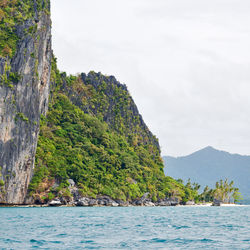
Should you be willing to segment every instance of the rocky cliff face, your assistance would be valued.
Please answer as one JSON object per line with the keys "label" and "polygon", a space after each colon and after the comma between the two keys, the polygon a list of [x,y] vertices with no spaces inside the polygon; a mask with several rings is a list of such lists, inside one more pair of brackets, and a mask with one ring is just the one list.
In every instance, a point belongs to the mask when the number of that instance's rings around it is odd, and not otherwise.
{"label": "rocky cliff face", "polygon": [[[0,177],[0,203],[11,204],[36,203],[45,204],[55,198],[69,202],[73,199],[88,198],[90,205],[98,201],[91,198],[108,196],[115,200],[119,200],[132,202],[148,193],[148,201],[158,202],[175,197],[182,199],[185,195],[185,187],[171,178],[165,176],[158,141],[145,124],[136,106],[125,85],[121,84],[112,76],[105,76],[100,73],[92,72],[75,76],[68,76],[57,69],[56,60],[52,55],[51,46],[51,26],[49,0],[0,0]],[[77,197],[71,192],[69,179],[74,184],[77,191]],[[39,129],[40,135],[38,140]]]}
{"label": "rocky cliff face", "polygon": [[[112,76],[106,76],[99,73],[92,72],[75,76],[68,76],[64,73],[60,73],[56,66],[56,60],[53,58],[51,78],[52,94],[47,116],[42,119],[36,157],[35,172],[29,187],[30,203],[44,204],[54,198],[63,200],[67,203],[73,199],[77,200],[81,197],[87,197],[108,196],[113,199],[133,202],[147,193],[152,201],[159,201],[173,197],[172,190],[175,191],[176,196],[180,197],[184,196],[183,186],[172,179],[164,176],[163,165],[157,140],[148,129],[125,85],[121,84]],[[69,187],[69,180],[74,181],[78,194],[72,193]]]}
{"label": "rocky cliff face", "polygon": [[133,140],[133,144],[140,145],[147,145],[151,144],[156,148],[159,153],[160,147],[157,139],[148,128],[138,110],[138,109],[125,84],[121,84],[114,76],[108,76],[92,71],[87,74],[82,73],[78,79],[77,83],[70,85],[64,79],[64,83],[62,87],[62,91],[66,92],[73,103],[81,108],[86,113],[92,114],[100,117],[108,124],[110,128],[121,134],[126,135],[130,141]]}
{"label": "rocky cliff face", "polygon": [[4,55],[0,56],[0,153],[0,161],[1,171],[0,177],[1,181],[0,192],[0,203],[16,204],[20,204],[24,203],[25,198],[34,167],[34,160],[36,149],[41,114],[46,114],[48,103],[51,61],[51,22],[49,12],[49,4],[41,3],[38,1],[25,1],[21,3],[18,2],[16,6],[11,6],[14,14],[21,9],[20,15],[24,15],[21,10],[27,2],[30,8],[31,14],[27,15],[22,21],[11,30],[9,36],[16,36],[17,38],[15,53],[12,57]]}

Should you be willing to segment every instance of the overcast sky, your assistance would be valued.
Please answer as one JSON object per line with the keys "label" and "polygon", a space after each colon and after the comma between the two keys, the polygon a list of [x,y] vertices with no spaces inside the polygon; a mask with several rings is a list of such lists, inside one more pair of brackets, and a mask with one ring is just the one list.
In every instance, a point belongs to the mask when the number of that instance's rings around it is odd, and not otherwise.
{"label": "overcast sky", "polygon": [[73,74],[92,70],[109,75],[113,75],[122,83],[126,84],[149,128],[159,139],[163,155],[179,156],[188,154],[208,145],[234,153],[246,154],[250,155],[250,0],[244,0],[104,0],[52,0],[53,46],[60,70]]}

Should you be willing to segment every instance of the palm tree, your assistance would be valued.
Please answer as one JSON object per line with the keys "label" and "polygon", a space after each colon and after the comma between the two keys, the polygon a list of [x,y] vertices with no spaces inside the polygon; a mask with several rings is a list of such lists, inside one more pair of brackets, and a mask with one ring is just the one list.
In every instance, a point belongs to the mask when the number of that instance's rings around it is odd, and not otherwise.
{"label": "palm tree", "polygon": [[216,182],[216,187],[213,191],[213,198],[221,201],[222,202],[230,202],[231,199],[233,199],[233,201],[238,201],[240,198],[241,197],[238,188],[233,187],[234,183],[232,180],[229,184],[228,179],[225,179],[225,181],[221,180],[218,182]]}
{"label": "palm tree", "polygon": [[200,185],[197,183],[193,183],[193,189],[197,191],[200,189]]}
{"label": "palm tree", "polygon": [[206,186],[203,191],[203,193],[201,193],[200,197],[202,201],[203,201],[207,202],[208,200],[207,199],[209,188],[210,187]]}
{"label": "palm tree", "polygon": [[185,186],[190,189],[192,189],[191,181],[189,177],[187,184]]}
{"label": "palm tree", "polygon": [[228,202],[229,202],[231,197],[234,198],[232,196],[235,188],[233,186],[234,182],[232,180],[229,184],[228,189],[229,194],[229,198]]}
{"label": "palm tree", "polygon": [[238,188],[233,188],[233,190],[232,197],[234,202],[240,202],[238,201],[242,200],[242,196],[241,193],[240,193]]}

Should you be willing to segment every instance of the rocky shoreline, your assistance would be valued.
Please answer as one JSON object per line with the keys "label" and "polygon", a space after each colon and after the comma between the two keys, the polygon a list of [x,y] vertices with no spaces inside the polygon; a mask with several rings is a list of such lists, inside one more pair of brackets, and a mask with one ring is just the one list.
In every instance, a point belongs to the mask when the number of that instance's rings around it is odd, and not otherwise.
{"label": "rocky shoreline", "polygon": [[95,198],[91,197],[84,197],[80,195],[79,190],[75,183],[72,179],[68,179],[70,196],[66,197],[64,196],[59,197],[57,196],[51,200],[43,200],[39,197],[32,196],[25,199],[25,204],[0,204],[0,207],[107,207],[127,207],[138,206],[145,207],[178,206],[204,206],[238,206],[235,204],[225,204],[220,201],[215,199],[213,203],[200,203],[198,204],[191,200],[184,203],[180,201],[177,197],[173,197],[169,198],[159,199],[156,202],[151,200],[150,193],[146,193],[140,198],[135,199],[131,201],[124,201],[120,199],[113,199],[106,195],[97,195]]}
{"label": "rocky shoreline", "polygon": [[114,200],[107,196],[98,196],[97,198],[93,198],[83,197],[75,201],[67,202],[66,203],[64,199],[55,199],[51,201],[46,205],[51,206],[60,206],[64,205],[73,206],[80,206],[84,207],[101,206],[119,207],[138,206],[146,206],[150,207],[159,206],[174,206],[179,205],[178,199],[168,199],[160,200],[156,202],[152,202],[151,198],[146,198],[147,194],[146,194],[140,199],[139,199],[132,201]]}
{"label": "rocky shoreline", "polygon": [[[83,197],[76,201],[67,202],[62,198],[56,198],[52,200],[47,203],[41,204],[25,204],[21,205],[9,204],[0,204],[0,207],[167,207],[171,206],[182,207],[210,207],[219,206],[212,203],[195,203],[192,201],[187,202],[184,204],[179,203],[176,199],[167,199],[155,202],[150,199],[141,199],[130,201],[114,200],[107,196],[100,196],[96,198]],[[229,203],[225,203],[218,205],[222,207],[247,206],[248,205]]]}
{"label": "rocky shoreline", "polygon": [[16,207],[71,207],[102,207],[106,206],[113,207],[119,207],[142,206],[146,207],[165,206],[175,206],[180,205],[180,204],[177,198],[173,199],[163,199],[156,202],[154,202],[149,198],[147,198],[148,194],[147,192],[142,198],[135,200],[131,201],[115,200],[111,198],[108,196],[98,196],[95,198],[85,197],[81,197],[77,199],[65,199],[64,197],[58,198],[56,198],[46,203],[32,203],[20,205],[10,204],[0,204],[0,206],[5,207],[9,206]]}
{"label": "rocky shoreline", "polygon": [[[80,193],[78,187],[72,179],[69,179],[69,191],[72,197],[56,197],[50,201],[46,201],[46,205],[41,199],[32,198],[26,199],[26,205],[34,205],[57,206],[81,206],[85,207],[98,206],[123,207],[134,206],[147,206],[151,207],[156,206],[175,206],[180,204],[179,198],[170,198],[160,199],[157,201],[153,201],[150,197],[150,193],[146,193],[140,198],[135,199],[131,201],[126,201],[119,199],[113,199],[106,195],[97,195],[95,198],[91,197],[83,197]],[[195,202],[189,201],[193,204]]]}

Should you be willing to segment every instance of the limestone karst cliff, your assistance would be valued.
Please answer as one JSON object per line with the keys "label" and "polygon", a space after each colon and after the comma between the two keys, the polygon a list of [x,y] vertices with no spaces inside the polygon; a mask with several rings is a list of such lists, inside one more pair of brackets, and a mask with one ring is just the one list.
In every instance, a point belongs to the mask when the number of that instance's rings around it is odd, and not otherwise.
{"label": "limestone karst cliff", "polygon": [[48,1],[7,1],[1,0],[0,19],[1,23],[0,44],[0,160],[1,172],[0,203],[18,204],[23,203],[26,195],[28,186],[32,175],[38,135],[39,134],[40,114],[46,114],[48,106],[51,60],[51,23],[49,11],[50,6]]}
{"label": "limestone karst cliff", "polygon": [[51,74],[51,91],[49,108],[46,117],[42,117],[36,157],[34,175],[30,184],[27,202],[39,204],[47,204],[52,200],[51,204],[94,205],[103,205],[118,204],[122,206],[127,204],[140,205],[152,202],[156,205],[174,205],[194,198],[195,192],[181,183],[164,175],[158,140],[150,131],[146,125],[125,85],[117,81],[114,76],[108,76],[92,71],[87,74],[69,75],[57,69],[56,59],[53,56]]}
{"label": "limestone karst cliff", "polygon": [[148,191],[155,200],[159,196],[164,197],[164,184],[167,180],[163,172],[163,163],[161,159],[158,141],[148,129],[125,85],[121,84],[112,76],[105,76],[100,73],[92,72],[75,76],[68,76],[64,73],[60,73],[55,67],[55,60],[53,60],[52,79],[52,93],[48,116],[43,118],[37,151],[35,173],[29,189],[36,203],[42,203],[55,196],[65,196],[70,198],[68,179],[74,180],[81,195],[94,197],[98,195],[107,195],[116,199],[131,200],[141,196]]}
{"label": "limestone karst cliff", "polygon": [[49,0],[0,0],[0,143],[0,204],[31,204],[35,203],[44,204],[54,199],[60,199],[65,203],[77,204],[80,199],[94,199],[101,196],[109,197],[117,201],[130,202],[134,204],[141,196],[159,204],[176,204],[181,200],[192,198],[184,185],[164,175],[158,140],[151,132],[146,125],[125,85],[117,81],[115,77],[93,72],[73,76],[59,71],[51,49],[51,33],[50,4]]}

